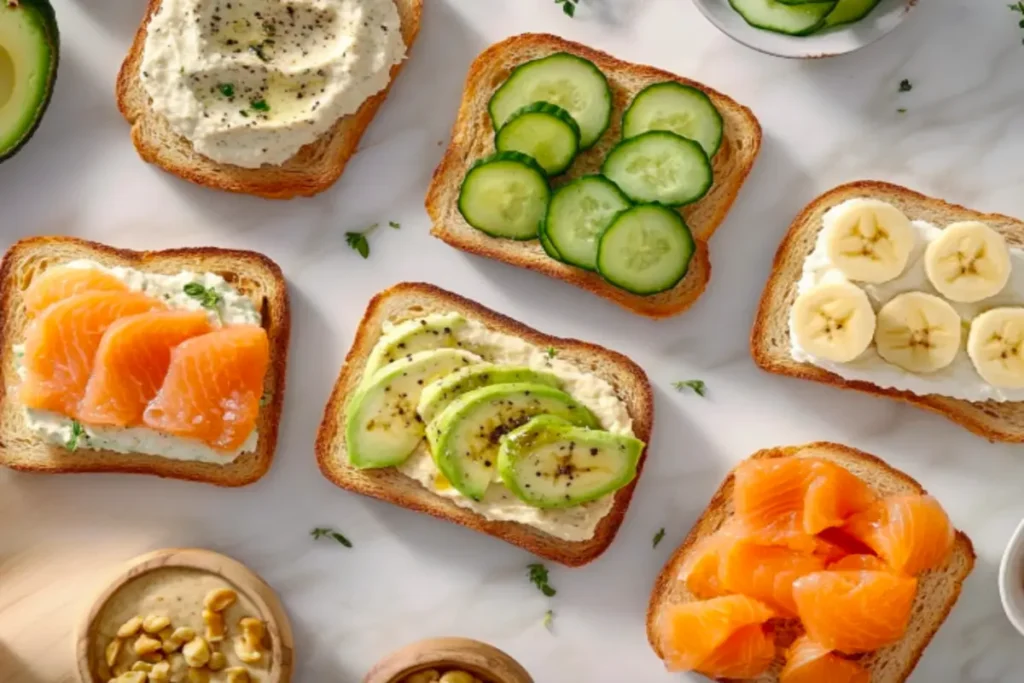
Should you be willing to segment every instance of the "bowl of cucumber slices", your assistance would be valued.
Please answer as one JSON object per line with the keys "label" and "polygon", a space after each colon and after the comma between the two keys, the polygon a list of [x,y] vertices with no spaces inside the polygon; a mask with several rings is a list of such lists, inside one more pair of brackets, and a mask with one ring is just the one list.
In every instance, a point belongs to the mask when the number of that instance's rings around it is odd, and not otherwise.
{"label": "bowl of cucumber slices", "polygon": [[918,0],[693,0],[698,9],[718,28],[734,40],[763,53],[790,58],[820,58],[848,53],[869,45],[890,32],[905,19]]}

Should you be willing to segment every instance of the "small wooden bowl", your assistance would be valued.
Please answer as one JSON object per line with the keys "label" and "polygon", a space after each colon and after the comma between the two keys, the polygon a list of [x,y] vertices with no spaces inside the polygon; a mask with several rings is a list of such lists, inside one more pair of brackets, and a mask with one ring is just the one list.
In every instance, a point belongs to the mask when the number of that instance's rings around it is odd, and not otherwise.
{"label": "small wooden bowl", "polygon": [[294,664],[294,643],[290,623],[282,605],[273,590],[256,574],[236,560],[212,551],[200,549],[163,549],[134,558],[123,567],[109,585],[98,597],[79,626],[75,641],[77,672],[81,683],[103,683],[96,673],[95,650],[92,646],[98,619],[110,599],[124,586],[150,572],[165,569],[183,569],[196,570],[220,577],[253,603],[266,625],[271,646],[272,660],[271,669],[260,679],[269,683],[287,683],[291,681]]}
{"label": "small wooden bowl", "polygon": [[485,643],[469,639],[448,637],[424,640],[409,645],[393,653],[377,664],[365,677],[364,683],[401,683],[409,676],[418,672],[430,669],[446,670],[457,669],[470,673],[487,683],[534,683],[533,679],[521,665],[506,653]]}

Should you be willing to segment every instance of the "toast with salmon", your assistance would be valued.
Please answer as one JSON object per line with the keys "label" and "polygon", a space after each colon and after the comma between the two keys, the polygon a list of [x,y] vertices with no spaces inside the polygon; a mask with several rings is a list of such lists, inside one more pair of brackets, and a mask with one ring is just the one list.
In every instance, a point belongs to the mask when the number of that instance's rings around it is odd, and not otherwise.
{"label": "toast with salmon", "polygon": [[[586,46],[547,34],[520,34],[489,47],[471,64],[449,146],[434,175],[426,197],[426,208],[433,221],[432,235],[458,249],[526,268],[580,287],[643,316],[662,318],[678,314],[693,304],[706,287],[712,273],[707,242],[725,218],[755,161],[761,146],[761,126],[751,110],[725,95],[699,83],[653,67],[626,62]],[[559,52],[567,52],[593,62],[607,77],[613,100],[610,126],[592,148],[582,151],[558,183],[600,171],[603,159],[622,136],[622,114],[637,93],[656,82],[672,81],[699,89],[707,96],[720,113],[724,126],[722,142],[712,161],[714,183],[704,197],[680,210],[692,233],[697,246],[684,278],[670,290],[648,296],[636,295],[608,283],[597,273],[567,265],[548,256],[537,241],[517,241],[492,237],[470,226],[458,209],[461,182],[473,163],[495,151],[494,132],[488,109],[490,98],[518,65]]]}
{"label": "toast with salmon", "polygon": [[946,202],[897,185],[875,181],[858,181],[839,186],[814,199],[794,220],[775,254],[771,275],[762,295],[751,333],[750,347],[755,364],[770,372],[897,399],[939,414],[991,441],[1024,443],[1024,402],[973,402],[937,395],[920,395],[877,386],[868,382],[848,380],[809,363],[792,359],[789,319],[806,257],[814,250],[824,214],[831,208],[853,198],[872,198],[882,200],[897,207],[911,220],[923,220],[940,226],[961,221],[982,221],[1003,235],[1011,247],[1024,248],[1024,221],[999,214],[984,213]]}
{"label": "toast with salmon", "polygon": [[[857,658],[857,663],[869,672],[872,683],[900,683],[909,677],[925,648],[945,620],[959,597],[963,583],[973,569],[975,557],[971,541],[962,532],[956,531],[952,539],[952,549],[941,564],[919,575],[909,623],[901,639],[895,643]],[[656,580],[651,595],[646,619],[648,640],[660,659],[665,657],[659,637],[659,625],[667,609],[674,605],[692,603],[697,599],[689,590],[690,581],[681,580],[684,568],[695,555],[701,543],[735,519],[734,492],[736,485],[735,469],[721,485],[683,543],[671,557]],[[840,466],[860,479],[877,496],[915,495],[925,493],[918,482],[874,456],[840,444],[821,442],[802,446],[769,448],[755,453],[748,462],[794,457],[810,457]],[[801,634],[798,621],[776,621],[773,630],[779,646],[788,646]],[[750,680],[759,683],[776,683],[784,662],[780,655],[765,672]],[[859,560],[862,565],[850,564],[836,569],[874,569],[873,564],[863,562],[877,558],[863,555],[851,555],[843,563]]]}
{"label": "toast with salmon", "polygon": [[[117,472],[146,474],[208,483],[220,486],[242,486],[258,480],[268,471],[275,452],[284,393],[286,362],[290,330],[290,314],[286,283],[279,267],[267,257],[253,252],[208,248],[189,248],[148,252],[123,250],[70,237],[38,237],[21,240],[10,248],[0,265],[0,308],[3,318],[0,333],[0,465],[17,470],[42,473]],[[24,407],[19,401],[19,360],[15,346],[24,342],[32,320],[31,316],[48,302],[25,296],[27,289],[57,266],[84,258],[109,268],[128,267],[147,273],[176,274],[185,271],[220,274],[239,294],[249,299],[259,314],[265,335],[259,335],[254,342],[263,347],[262,358],[269,358],[262,380],[264,393],[254,421],[259,435],[254,449],[225,464],[171,459],[143,453],[126,453],[88,448],[69,449],[43,440],[29,428]],[[188,340],[174,350],[182,349],[196,341],[216,338],[209,335]],[[109,292],[91,290],[85,294],[100,299]],[[167,410],[163,419],[170,420],[183,409]],[[249,325],[224,328],[245,333]],[[103,282],[92,282],[92,289],[103,289]],[[178,321],[186,325],[204,325],[195,321]],[[121,333],[129,336],[132,330],[126,327]],[[173,363],[168,378],[176,373]],[[107,400],[100,407],[110,408]],[[101,344],[98,355],[105,353]],[[237,342],[231,350],[239,351]]]}
{"label": "toast with salmon", "polygon": [[[391,70],[388,87],[364,101],[356,112],[338,120],[326,134],[304,147],[282,164],[248,168],[217,162],[196,152],[189,141],[172,130],[167,120],[152,110],[149,97],[141,82],[140,73],[149,22],[154,13],[158,11],[162,0],[150,0],[144,17],[118,75],[116,87],[117,107],[131,126],[132,141],[142,159],[191,182],[214,189],[275,199],[313,196],[327,189],[339,179],[351,157],[356,153],[360,140],[381,106],[405,61],[395,65]],[[401,32],[407,51],[411,50],[419,31],[424,0],[395,0],[401,23]]]}
{"label": "toast with salmon", "polygon": [[348,402],[362,381],[368,357],[382,335],[382,326],[387,320],[393,323],[438,313],[457,313],[499,332],[509,334],[541,348],[557,348],[557,356],[608,382],[627,408],[636,438],[649,444],[653,421],[653,394],[645,373],[639,366],[620,354],[589,343],[546,335],[467,299],[428,284],[403,282],[378,294],[370,301],[326,408],[316,443],[317,460],[322,474],[339,487],[470,528],[516,545],[542,557],[570,566],[579,566],[594,560],[608,548],[622,523],[646,458],[646,448],[641,454],[633,481],[617,491],[609,513],[601,519],[591,539],[579,541],[566,541],[522,523],[489,520],[440,496],[394,468],[359,469],[350,464],[346,439],[345,418]]}

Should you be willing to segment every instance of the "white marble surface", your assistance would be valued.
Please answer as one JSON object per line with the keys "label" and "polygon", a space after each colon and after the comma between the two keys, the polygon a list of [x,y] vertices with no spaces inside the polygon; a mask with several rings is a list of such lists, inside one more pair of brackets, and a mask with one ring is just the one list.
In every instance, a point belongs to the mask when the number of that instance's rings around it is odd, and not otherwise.
{"label": "white marble surface", "polygon": [[[69,681],[70,627],[113,564],[145,550],[178,544],[215,548],[248,563],[280,591],[294,622],[299,658],[298,683],[356,682],[378,657],[411,640],[455,633],[488,640],[518,657],[540,682],[640,683],[686,679],[665,673],[645,642],[644,613],[652,580],[732,464],[760,447],[822,439],[841,441],[884,457],[932,490],[975,543],[979,562],[956,609],[923,657],[912,682],[1014,682],[1024,680],[1024,643],[1002,616],[994,580],[1000,552],[1024,511],[1024,447],[991,445],[937,416],[887,401],[764,374],[754,367],[746,348],[750,322],[778,242],[795,213],[812,197],[836,184],[861,177],[894,181],[974,207],[1024,216],[1023,35],[1003,2],[923,0],[905,24],[863,52],[829,60],[795,62],[759,55],[720,34],[685,0],[583,0],[576,20],[566,19],[550,0],[430,0],[414,56],[339,185],[316,199],[277,203],[198,189],[139,161],[112,99],[114,76],[145,4],[143,0],[54,0],[64,37],[60,78],[50,111],[31,146],[0,168],[0,238],[5,246],[22,236],[62,232],[138,249],[211,244],[262,250],[280,263],[291,282],[294,326],[282,436],[273,470],[258,484],[236,491],[142,477],[105,475],[35,476],[0,473],[0,682],[9,683]],[[656,389],[657,425],[646,470],[619,538],[603,558],[582,570],[551,569],[558,596],[546,600],[524,577],[531,556],[493,539],[338,490],[319,475],[311,448],[325,399],[367,300],[375,291],[401,280],[425,280],[453,289],[548,332],[591,340],[629,354],[647,370]],[[447,137],[466,69],[473,56],[492,41],[527,30],[550,31],[704,81],[754,108],[766,132],[761,158],[727,220],[711,242],[714,273],[707,293],[689,313],[665,323],[643,321],[581,291],[532,273],[464,255],[429,237],[421,198]],[[369,261],[346,248],[343,232],[392,219],[403,227],[374,234]],[[353,550],[309,539],[310,528],[332,524],[353,539]],[[691,377],[707,381],[708,398],[674,393],[669,383]],[[652,551],[651,536],[664,525],[666,540]],[[549,607],[556,614],[552,633],[540,621]],[[897,93],[902,78],[913,81],[911,93]]]}

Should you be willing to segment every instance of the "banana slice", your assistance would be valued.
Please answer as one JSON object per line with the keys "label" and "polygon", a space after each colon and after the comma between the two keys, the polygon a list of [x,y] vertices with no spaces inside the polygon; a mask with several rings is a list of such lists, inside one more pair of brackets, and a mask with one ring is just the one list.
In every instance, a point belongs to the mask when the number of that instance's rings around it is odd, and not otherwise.
{"label": "banana slice", "polygon": [[978,222],[961,222],[948,225],[939,237],[930,243],[925,251],[924,266],[929,280],[939,293],[953,301],[960,302],[976,302],[996,294],[1003,289],[1009,279],[1011,267],[1009,251],[1004,237],[985,224]]}
{"label": "banana slice", "polygon": [[826,249],[831,262],[850,280],[872,283],[881,283],[895,278],[903,272],[915,243],[915,233],[910,221],[899,209],[882,201],[870,199],[853,199],[834,208],[824,237]]}
{"label": "banana slice", "polygon": [[799,345],[811,355],[837,362],[849,362],[861,354],[870,344],[875,328],[875,315],[869,299],[863,290],[849,282],[839,282],[819,285],[798,296],[793,307],[793,330]]}
{"label": "banana slice", "polygon": [[884,305],[878,313],[875,340],[878,353],[885,361],[914,373],[927,373],[936,371],[952,363],[960,347],[962,333],[960,317],[950,304],[937,296],[921,292],[909,292],[897,296]]}
{"label": "banana slice", "polygon": [[1024,388],[1024,308],[996,308],[979,315],[973,320],[968,337],[967,352],[978,373],[985,381],[994,386],[1008,388]]}

